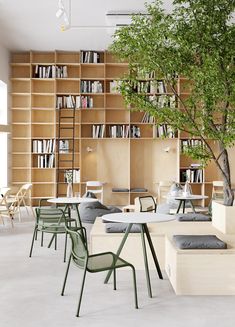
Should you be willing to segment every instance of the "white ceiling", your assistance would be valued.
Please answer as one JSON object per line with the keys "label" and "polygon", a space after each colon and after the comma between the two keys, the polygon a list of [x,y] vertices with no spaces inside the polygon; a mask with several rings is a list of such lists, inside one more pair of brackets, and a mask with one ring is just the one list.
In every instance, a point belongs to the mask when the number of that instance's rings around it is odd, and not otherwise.
{"label": "white ceiling", "polygon": [[[62,21],[57,19],[55,15],[58,8],[58,0],[0,0],[0,43],[11,50],[53,50],[58,49],[69,50],[92,49],[106,49],[113,39],[106,29],[96,29],[92,28],[78,29],[71,29],[61,33],[60,26]],[[116,10],[126,10],[143,11],[145,2],[151,3],[153,0],[72,0],[72,25],[85,26],[90,26],[95,25],[102,26],[106,25],[105,15],[107,11]],[[164,8],[170,8],[172,0],[164,0]],[[68,5],[68,0],[64,0],[64,4]]]}

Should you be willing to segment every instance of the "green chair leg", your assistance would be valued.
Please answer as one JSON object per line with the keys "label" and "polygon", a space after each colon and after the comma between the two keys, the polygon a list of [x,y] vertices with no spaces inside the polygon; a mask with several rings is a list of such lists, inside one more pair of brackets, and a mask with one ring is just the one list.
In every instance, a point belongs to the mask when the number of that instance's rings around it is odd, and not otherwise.
{"label": "green chair leg", "polygon": [[114,287],[113,285],[114,288],[112,289],[116,290],[116,270],[114,267],[113,271],[113,275]]}
{"label": "green chair leg", "polygon": [[137,291],[136,276],[135,270],[134,266],[130,265],[131,268],[133,273],[133,280],[134,290],[134,294],[135,308],[138,309],[138,304]]}
{"label": "green chair leg", "polygon": [[41,236],[41,248],[43,246],[44,234],[42,231]]}
{"label": "green chair leg", "polygon": [[55,250],[57,250],[57,234],[55,234],[55,240],[54,247],[55,245]]}
{"label": "green chair leg", "polygon": [[35,237],[35,236],[37,233],[37,226],[35,226],[33,234],[32,242],[31,245],[29,257],[33,256],[32,255],[33,248]]}
{"label": "green chair leg", "polygon": [[48,245],[48,248],[50,248],[52,244],[55,237],[55,235],[54,233]]}
{"label": "green chair leg", "polygon": [[64,294],[65,286],[66,286],[67,278],[68,274],[71,261],[72,256],[70,253],[70,255],[67,266],[64,280],[62,289],[61,296],[65,295]]}
{"label": "green chair leg", "polygon": [[80,292],[79,300],[78,305],[77,312],[76,316],[79,317],[80,310],[82,298],[84,287],[85,283],[86,271],[86,267],[85,267],[83,276],[81,289]]}
{"label": "green chair leg", "polygon": [[64,253],[64,262],[66,262],[66,258],[67,246],[67,238],[68,234],[66,231],[65,236],[65,240]]}

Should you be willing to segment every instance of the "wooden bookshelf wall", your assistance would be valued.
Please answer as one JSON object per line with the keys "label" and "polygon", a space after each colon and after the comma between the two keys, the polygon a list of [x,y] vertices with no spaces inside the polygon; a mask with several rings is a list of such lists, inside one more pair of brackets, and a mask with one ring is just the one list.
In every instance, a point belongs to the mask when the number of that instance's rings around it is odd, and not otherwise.
{"label": "wooden bookshelf wall", "polygon": [[[74,169],[80,170],[80,180],[74,183],[74,192],[84,193],[86,180],[97,180],[105,182],[104,193],[104,204],[126,205],[133,202],[135,197],[146,193],[157,194],[156,182],[163,180],[175,180],[180,181],[181,171],[188,168],[191,163],[181,152],[182,141],[190,138],[186,135],[176,133],[164,139],[161,136],[167,126],[155,127],[152,121],[147,121],[144,112],[129,111],[125,106],[122,96],[113,89],[113,83],[124,75],[128,68],[128,63],[119,63],[110,53],[100,51],[92,52],[88,51],[76,52],[55,51],[51,52],[31,52],[11,53],[12,83],[12,185],[19,186],[27,182],[33,183],[32,194],[33,204],[37,204],[39,198],[56,197],[57,181],[58,141],[54,148],[48,147],[45,153],[40,153],[41,149],[35,149],[32,144],[58,139],[58,101],[65,101],[68,107],[71,99],[76,102],[75,134],[75,164]],[[211,189],[211,181],[219,179],[215,167],[211,165],[203,171],[203,178],[200,183],[192,183],[193,191],[197,193],[210,195]],[[190,91],[190,86],[184,78],[178,78],[177,91],[186,98]],[[67,186],[62,173],[59,177],[59,195],[65,195]],[[66,107],[63,102],[63,117],[70,116],[71,109]],[[127,188],[125,192],[112,192],[112,188]],[[65,152],[59,154],[67,159],[70,154]],[[63,136],[65,140],[71,136],[65,131]],[[147,192],[135,191],[139,188],[146,188]],[[63,169],[68,169],[65,161]],[[172,96],[170,92],[166,90],[167,95]],[[66,126],[66,117],[62,122]],[[96,62],[91,62],[94,58]],[[47,162],[46,167],[43,162]]]}

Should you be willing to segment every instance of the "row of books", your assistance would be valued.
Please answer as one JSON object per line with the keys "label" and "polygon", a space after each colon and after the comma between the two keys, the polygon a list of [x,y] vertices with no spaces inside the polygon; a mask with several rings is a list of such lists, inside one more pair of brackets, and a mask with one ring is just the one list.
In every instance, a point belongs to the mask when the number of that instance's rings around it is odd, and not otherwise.
{"label": "row of books", "polygon": [[38,168],[54,168],[54,163],[55,155],[53,154],[46,154],[42,155],[38,155],[37,162]]}
{"label": "row of books", "polygon": [[187,151],[188,147],[195,147],[202,146],[202,144],[201,140],[197,139],[187,139],[185,140],[181,140],[181,151],[183,152]]}
{"label": "row of books", "polygon": [[98,81],[85,80],[81,81],[81,93],[102,93],[103,91],[103,86],[101,82],[99,81]]}
{"label": "row of books", "polygon": [[149,96],[149,100],[153,106],[155,106],[157,108],[163,108],[165,107],[172,108],[172,109],[176,108],[176,99],[175,95],[162,95],[156,96],[158,95],[151,95],[153,96]]}
{"label": "row of books", "polygon": [[71,169],[69,170],[65,170],[64,173],[64,179],[65,183],[80,183],[80,169],[75,169],[71,170]]}
{"label": "row of books", "polygon": [[142,79],[155,79],[156,77],[156,73],[155,71],[149,72],[147,72],[139,68],[137,72],[137,78]]}
{"label": "row of books", "polygon": [[121,81],[119,80],[112,80],[114,81],[110,81],[110,93],[118,94],[120,93],[119,88],[121,85]]}
{"label": "row of books", "polygon": [[130,128],[130,137],[133,138],[140,138],[141,136],[140,127],[135,125],[131,125]]}
{"label": "row of books", "polygon": [[66,78],[68,77],[67,66],[62,66],[50,65],[44,66],[40,65],[36,65],[33,73],[35,78]]}
{"label": "row of books", "polygon": [[55,139],[45,139],[41,140],[33,140],[32,143],[32,152],[35,153],[51,153],[55,152],[55,143],[56,143]]}
{"label": "row of books", "polygon": [[104,138],[105,129],[105,125],[103,124],[99,124],[101,125],[92,125],[92,137],[95,138]]}
{"label": "row of books", "polygon": [[144,114],[141,122],[144,123],[154,124],[155,122],[155,117],[150,114],[151,113],[145,112]]}
{"label": "row of books", "polygon": [[81,51],[81,63],[100,63],[100,53],[95,51]]}
{"label": "row of books", "polygon": [[80,99],[80,108],[93,108],[94,102],[93,103],[93,98],[90,96],[81,96]]}
{"label": "row of books", "polygon": [[127,138],[129,137],[130,127],[129,125],[112,125],[114,126],[109,126],[109,136],[112,138]]}
{"label": "row of books", "polygon": [[187,181],[191,183],[202,183],[203,181],[203,170],[201,169],[191,168],[189,168],[185,170],[181,170],[180,174],[180,178],[181,182],[185,182]]}
{"label": "row of books", "polygon": [[163,94],[167,92],[165,84],[163,80],[159,80],[159,81],[154,80],[152,81],[138,81],[134,88],[138,93],[144,93],[159,94]]}
{"label": "row of books", "polygon": [[59,153],[69,153],[69,140],[63,139],[64,140],[59,140]]}
{"label": "row of books", "polygon": [[167,138],[173,138],[177,137],[177,131],[173,130],[171,126],[167,124],[160,124],[155,126],[154,125],[153,132],[153,137],[156,138],[166,137]]}
{"label": "row of books", "polygon": [[81,107],[81,97],[79,96],[69,95],[65,95],[63,96],[57,96],[56,99],[56,109],[66,108],[70,109],[79,108]]}

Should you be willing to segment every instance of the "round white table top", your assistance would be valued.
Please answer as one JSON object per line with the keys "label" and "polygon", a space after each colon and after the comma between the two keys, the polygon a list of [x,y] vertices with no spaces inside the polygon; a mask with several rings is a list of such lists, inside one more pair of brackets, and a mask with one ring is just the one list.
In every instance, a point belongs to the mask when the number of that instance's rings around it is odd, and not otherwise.
{"label": "round white table top", "polygon": [[50,203],[59,204],[79,204],[85,202],[94,202],[99,200],[92,198],[70,197],[72,198],[66,197],[59,197],[57,198],[53,198],[46,200]]}
{"label": "round white table top", "polygon": [[174,199],[179,200],[200,200],[209,198],[207,197],[209,196],[199,195],[190,194],[192,195],[183,196],[185,195],[177,196],[172,196]]}
{"label": "round white table top", "polygon": [[102,216],[102,219],[108,221],[126,223],[132,223],[141,224],[150,223],[167,222],[176,219],[174,215],[165,214],[148,212],[123,212],[121,213],[115,213],[109,214]]}

